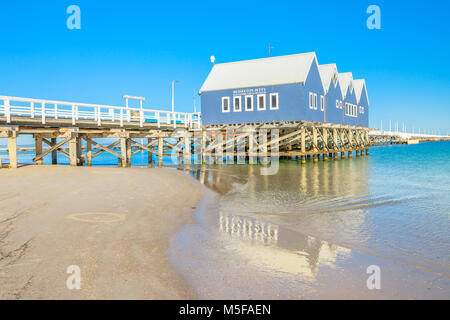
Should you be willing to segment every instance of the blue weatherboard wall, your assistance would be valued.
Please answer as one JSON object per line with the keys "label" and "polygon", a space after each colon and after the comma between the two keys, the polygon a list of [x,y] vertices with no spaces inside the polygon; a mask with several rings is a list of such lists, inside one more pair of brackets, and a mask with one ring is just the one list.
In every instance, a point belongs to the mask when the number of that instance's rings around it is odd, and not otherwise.
{"label": "blue weatherboard wall", "polygon": [[343,120],[343,116],[344,110],[336,107],[336,100],[342,101],[342,94],[339,83],[338,81],[335,88],[333,81],[330,81],[330,85],[326,97],[326,117],[325,122],[333,123],[338,124],[342,124]]}
{"label": "blue weatherboard wall", "polygon": [[358,113],[359,111],[359,106],[365,107],[364,108],[364,113],[362,114],[358,114],[359,120],[359,125],[361,126],[368,127],[369,125],[369,105],[368,98],[366,94],[366,92],[365,83],[364,85],[358,106]]}
{"label": "blue weatherboard wall", "polygon": [[[350,90],[350,85],[347,89],[347,93],[345,98],[343,101],[343,107],[344,119],[343,124],[348,125],[354,125],[354,126],[358,125],[358,117],[354,117],[346,115],[345,112],[346,108],[345,104],[348,103],[355,105],[357,105],[357,101],[355,93],[355,90]],[[359,112],[356,113],[359,115]]]}
{"label": "blue weatherboard wall", "polygon": [[[262,122],[295,121],[305,120],[310,121],[324,121],[324,113],[320,109],[320,96],[324,94],[318,68],[316,63],[312,63],[310,71],[304,84],[291,84],[252,88],[238,88],[229,90],[211,91],[206,91],[201,94],[202,117],[202,123],[206,125],[219,124],[256,123]],[[266,110],[262,111],[257,111],[257,94],[262,93],[263,90],[266,95]],[[241,95],[242,110],[239,112],[234,112],[232,106],[233,98],[241,89]],[[245,111],[245,94],[253,92],[254,106],[254,111]],[[279,101],[279,110],[270,110],[270,93],[278,93]],[[309,109],[309,92],[313,92],[317,94],[317,110],[313,110]],[[231,108],[230,112],[222,113],[222,97],[230,97],[230,104]]]}

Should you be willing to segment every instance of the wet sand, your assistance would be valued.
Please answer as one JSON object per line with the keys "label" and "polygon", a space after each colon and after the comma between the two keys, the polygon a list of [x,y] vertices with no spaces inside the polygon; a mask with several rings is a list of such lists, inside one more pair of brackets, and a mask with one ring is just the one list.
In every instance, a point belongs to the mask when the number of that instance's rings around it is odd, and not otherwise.
{"label": "wet sand", "polygon": [[[0,170],[0,299],[178,299],[195,298],[191,290],[178,275],[169,262],[167,250],[181,226],[193,221],[192,214],[203,193],[203,187],[196,181],[184,173],[174,170],[156,169],[83,167],[75,168],[60,166],[30,166],[14,170]],[[81,272],[81,290],[67,290],[66,282],[69,276],[66,272],[70,265],[79,265]]]}

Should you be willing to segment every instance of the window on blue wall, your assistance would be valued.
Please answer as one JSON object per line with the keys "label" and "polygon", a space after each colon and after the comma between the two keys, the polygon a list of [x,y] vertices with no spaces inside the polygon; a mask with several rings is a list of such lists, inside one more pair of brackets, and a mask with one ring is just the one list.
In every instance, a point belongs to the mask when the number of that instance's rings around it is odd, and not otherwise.
{"label": "window on blue wall", "polygon": [[318,106],[317,101],[317,94],[314,94],[314,110],[317,110]]}
{"label": "window on blue wall", "polygon": [[353,105],[353,108],[354,116],[357,117],[357,106],[355,105]]}
{"label": "window on blue wall", "polygon": [[233,111],[236,112],[240,112],[241,110],[241,96],[235,96],[234,99],[234,104],[233,104],[234,106]]}
{"label": "window on blue wall", "polygon": [[245,96],[245,110],[248,111],[253,111],[253,95],[249,95]]}
{"label": "window on blue wall", "polygon": [[257,104],[258,110],[265,110],[266,108],[266,104],[265,99],[266,101],[266,95],[264,94],[260,94],[257,96],[258,102],[258,106]]}
{"label": "window on blue wall", "polygon": [[340,108],[339,104],[339,100],[336,100],[336,108]]}
{"label": "window on blue wall", "polygon": [[324,111],[325,107],[325,100],[323,95],[321,95],[320,98],[320,103],[321,111]]}
{"label": "window on blue wall", "polygon": [[309,94],[309,108],[312,109],[313,109],[313,94],[311,91]]}
{"label": "window on blue wall", "polygon": [[279,108],[278,97],[278,93],[271,93],[270,96],[270,109],[273,110],[277,110]]}
{"label": "window on blue wall", "polygon": [[230,112],[230,98],[228,97],[222,97],[222,112]]}

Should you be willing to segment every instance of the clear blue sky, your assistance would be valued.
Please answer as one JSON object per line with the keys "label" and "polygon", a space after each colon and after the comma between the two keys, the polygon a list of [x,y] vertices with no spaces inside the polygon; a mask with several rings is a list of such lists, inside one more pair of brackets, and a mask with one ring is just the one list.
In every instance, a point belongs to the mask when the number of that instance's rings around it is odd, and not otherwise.
{"label": "clear blue sky", "polygon": [[[371,125],[379,127],[381,118],[386,124],[389,119],[403,121],[409,126],[433,128],[446,132],[450,130],[450,1],[363,1],[279,1],[141,1],[102,1],[88,0],[28,1],[1,1],[0,10],[0,94],[106,104],[123,105],[122,94],[145,96],[152,107],[171,108],[171,80],[179,79],[176,89],[176,108],[181,111],[193,110],[193,91],[199,89],[211,68],[210,55],[216,55],[216,62],[226,62],[267,56],[269,43],[274,46],[273,55],[280,55],[316,51],[320,64],[336,63],[340,72],[353,71],[354,77],[366,79],[371,107],[370,117]],[[381,9],[381,30],[370,30],[366,27],[367,7],[376,3]],[[81,8],[81,30],[68,30],[66,8],[74,3]]]}

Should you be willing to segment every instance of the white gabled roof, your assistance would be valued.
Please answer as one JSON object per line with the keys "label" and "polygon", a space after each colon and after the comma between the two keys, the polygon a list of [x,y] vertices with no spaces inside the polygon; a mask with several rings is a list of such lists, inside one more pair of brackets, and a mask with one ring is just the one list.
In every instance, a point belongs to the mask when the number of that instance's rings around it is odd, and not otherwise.
{"label": "white gabled roof", "polygon": [[320,65],[319,67],[319,71],[324,90],[325,94],[328,92],[329,87],[334,75],[338,73],[336,64],[332,64]]}
{"label": "white gabled roof", "polygon": [[366,95],[368,101],[367,89],[365,85],[365,80],[363,79],[356,79],[358,80],[353,80],[353,86],[355,91],[356,99],[357,97],[357,102],[359,103],[362,93],[363,88],[364,88]]}
{"label": "white gabled roof", "polygon": [[348,87],[349,87],[353,80],[353,76],[351,72],[348,72],[344,73],[340,73],[338,74],[338,78],[340,86],[342,93],[343,98],[345,99],[347,92]]}
{"label": "white gabled roof", "polygon": [[315,52],[307,53],[265,58],[218,64],[214,65],[206,80],[199,92],[244,88],[286,84],[303,83],[305,82],[311,66],[314,61],[317,65],[317,60]]}

